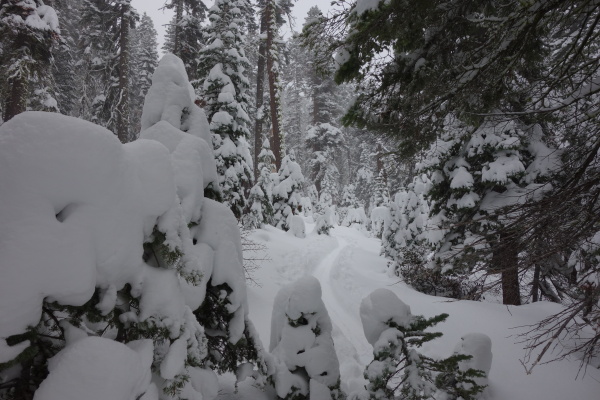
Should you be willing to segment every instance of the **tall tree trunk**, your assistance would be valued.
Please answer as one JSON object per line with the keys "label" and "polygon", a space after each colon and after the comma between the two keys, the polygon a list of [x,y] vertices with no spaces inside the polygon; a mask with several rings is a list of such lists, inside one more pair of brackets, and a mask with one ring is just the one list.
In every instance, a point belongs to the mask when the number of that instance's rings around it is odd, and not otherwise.
{"label": "tall tree trunk", "polygon": [[175,29],[174,48],[173,53],[181,58],[181,53],[180,55],[181,47],[181,29],[180,24],[182,19],[183,13],[183,0],[177,0],[175,8]]}
{"label": "tall tree trunk", "polygon": [[11,119],[15,116],[25,111],[26,111],[27,96],[28,90],[28,81],[22,76],[17,76],[17,77],[10,79],[8,84],[9,86],[8,95],[6,100],[3,119],[7,121]]}
{"label": "tall tree trunk", "polygon": [[282,150],[280,126],[280,102],[278,86],[279,81],[278,66],[275,65],[274,55],[277,51],[276,47],[275,38],[277,30],[276,19],[276,7],[275,0],[268,0],[265,10],[267,22],[267,42],[266,46],[267,60],[267,71],[269,84],[270,106],[272,133],[271,148],[274,155],[276,168],[279,170],[281,166],[282,156]]}
{"label": "tall tree trunk", "polygon": [[519,248],[516,240],[517,234],[513,231],[502,231],[493,251],[492,262],[492,269],[501,273],[501,283],[503,299],[503,304],[508,305],[521,305],[519,280],[518,271],[518,258]]}
{"label": "tall tree trunk", "polygon": [[532,302],[538,302],[539,300],[540,280],[540,267],[539,265],[535,265],[534,269],[534,273],[532,285]]}
{"label": "tall tree trunk", "polygon": [[130,117],[129,102],[129,78],[130,56],[129,42],[130,30],[130,14],[131,8],[130,4],[126,3],[121,6],[121,22],[119,42],[120,47],[119,64],[119,96],[117,106],[117,133],[119,140],[123,143],[130,141],[129,134],[129,121]]}
{"label": "tall tree trunk", "polygon": [[262,13],[260,26],[259,45],[257,69],[256,104],[257,113],[255,121],[254,132],[254,172],[255,182],[258,178],[259,174],[258,166],[259,162],[259,155],[262,149],[262,143],[263,139],[262,134],[264,114],[263,104],[264,102],[264,82],[266,58],[266,44],[262,37],[267,29],[267,16],[266,11]]}

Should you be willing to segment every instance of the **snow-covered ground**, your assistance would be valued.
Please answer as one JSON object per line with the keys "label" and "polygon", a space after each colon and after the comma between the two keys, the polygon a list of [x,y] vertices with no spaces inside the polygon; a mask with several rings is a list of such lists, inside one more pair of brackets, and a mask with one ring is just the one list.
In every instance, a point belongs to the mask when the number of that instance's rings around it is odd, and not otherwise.
{"label": "snow-covered ground", "polygon": [[[560,306],[550,303],[538,303],[518,307],[486,302],[454,301],[417,292],[387,274],[385,259],[379,255],[380,241],[351,228],[337,227],[332,230],[332,237],[313,234],[314,223],[306,222],[307,238],[301,239],[272,227],[256,230],[250,235],[251,239],[266,246],[269,260],[260,261],[260,268],[253,273],[253,277],[260,286],[250,285],[248,292],[251,319],[254,323],[264,344],[268,346],[270,338],[271,314],[276,293],[282,286],[306,275],[313,275],[320,281],[325,304],[333,323],[333,337],[340,364],[343,390],[350,391],[364,384],[361,372],[372,359],[372,348],[364,336],[359,313],[359,306],[362,299],[379,287],[390,289],[404,302],[409,305],[413,314],[429,317],[448,312],[449,318],[434,329],[443,333],[443,337],[425,344],[423,352],[434,357],[448,357],[464,334],[475,332],[483,333],[491,337],[493,357],[488,386],[482,397],[487,400],[551,400],[575,399],[580,400],[597,400],[600,396],[600,371],[590,366],[583,375],[578,358],[568,359],[538,366],[528,376],[520,362],[526,354],[518,334],[525,331],[524,327],[558,311]],[[242,383],[236,394],[233,388],[233,378],[224,377],[218,399],[274,399],[274,393],[262,393],[252,387],[248,381]]]}

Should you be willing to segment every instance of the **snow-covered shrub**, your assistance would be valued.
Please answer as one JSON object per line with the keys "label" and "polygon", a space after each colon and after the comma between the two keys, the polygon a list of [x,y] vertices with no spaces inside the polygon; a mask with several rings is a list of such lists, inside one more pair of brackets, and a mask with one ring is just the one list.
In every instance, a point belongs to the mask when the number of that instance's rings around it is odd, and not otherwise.
{"label": "snow-covered shrub", "polygon": [[340,388],[340,380],[339,363],[335,352],[333,340],[331,336],[332,324],[321,298],[321,289],[319,281],[311,276],[306,276],[284,287],[275,296],[271,325],[271,335],[270,350],[277,362],[277,371],[273,377],[277,395],[284,399],[318,399],[323,400],[344,398]]}
{"label": "snow-covered shrub", "polygon": [[305,197],[301,197],[301,201],[300,202],[302,214],[306,217],[312,216],[313,214],[313,204],[310,198],[311,197],[303,196]]}
{"label": "snow-covered shrub", "polygon": [[332,207],[327,207],[324,211],[324,213],[319,215],[316,220],[314,230],[317,234],[322,235],[322,234],[326,235],[330,235],[330,231],[334,226],[334,215]]}
{"label": "snow-covered shrub", "polygon": [[274,215],[273,206],[273,182],[271,176],[271,170],[274,160],[274,156],[270,148],[269,139],[264,139],[261,151],[258,157],[259,162],[258,167],[259,175],[254,186],[251,188],[248,202],[250,205],[250,212],[245,216],[244,223],[244,227],[249,228],[260,228],[262,224],[271,224]]}
{"label": "snow-covered shrub", "polygon": [[365,369],[365,377],[369,382],[366,387],[366,392],[353,393],[349,398],[356,399],[400,399],[415,400],[445,398],[458,399],[454,394],[458,392],[463,400],[473,399],[485,388],[473,380],[485,376],[485,372],[469,368],[464,369],[465,364],[460,363],[472,360],[472,354],[462,353],[453,355],[445,359],[437,360],[426,356],[417,350],[425,343],[441,336],[441,333],[430,333],[425,330],[445,320],[449,315],[443,314],[429,319],[411,314],[410,307],[404,303],[389,289],[378,289],[361,301],[360,314],[365,336],[373,347],[374,359]]}
{"label": "snow-covered shrub", "polygon": [[373,236],[381,239],[384,229],[385,225],[388,224],[389,226],[391,216],[390,213],[389,208],[385,206],[381,206],[373,209],[371,213],[371,229]]}
{"label": "snow-covered shrub", "polygon": [[369,219],[367,217],[365,211],[363,207],[358,207],[354,208],[348,208],[346,211],[346,215],[342,221],[341,225],[347,227],[353,227],[357,229],[362,231],[366,231],[368,224]]}
{"label": "snow-covered shrub", "polygon": [[283,158],[281,167],[278,174],[276,183],[273,189],[273,202],[274,214],[273,225],[286,231],[289,229],[288,222],[289,215],[297,215],[301,202],[301,191],[304,180],[299,164],[294,161],[292,155],[288,155]]}
{"label": "snow-covered shrub", "polygon": [[290,218],[289,216],[290,220],[288,223],[290,230],[295,237],[301,238],[305,238],[306,236],[306,231],[304,221],[301,216],[295,215],[291,215]]}
{"label": "snow-covered shrub", "polygon": [[[3,277],[0,281],[0,357],[3,363],[20,367],[23,380],[18,381],[34,390],[40,383],[49,358],[59,351],[71,360],[83,353],[70,351],[66,324],[82,327],[84,335],[101,336],[123,342],[151,338],[154,352],[151,363],[162,398],[176,397],[185,386],[195,384],[190,379],[193,370],[202,368],[208,351],[204,331],[194,317],[182,287],[199,292],[212,267],[196,255],[187,224],[201,215],[202,185],[184,179],[190,175],[203,176],[196,147],[191,147],[188,156],[173,157],[166,147],[154,140],[140,140],[123,146],[109,130],[81,120],[51,113],[23,113],[0,127],[3,169],[2,192],[0,219],[10,234],[0,236]],[[86,377],[75,387],[60,380],[65,378],[62,367],[57,370],[48,389],[62,387],[81,388],[99,377]],[[107,357],[97,359],[99,370],[111,372],[114,351],[102,340],[97,346],[104,347]],[[151,257],[144,251],[150,247],[155,250]],[[188,168],[176,169],[178,162]],[[116,397],[127,398],[131,392]],[[4,367],[0,374],[9,373]]]}
{"label": "snow-covered shrub", "polygon": [[[56,114],[32,112],[19,115],[0,127],[0,161],[3,173],[0,177],[0,219],[8,234],[0,236],[0,261],[3,267],[0,291],[0,381],[12,381],[0,391],[36,390],[50,369],[47,383],[42,383],[44,398],[78,398],[77,393],[93,393],[98,381],[112,381],[111,376],[122,373],[110,398],[210,399],[215,397],[216,374],[209,368],[234,371],[250,362],[265,376],[268,368],[264,352],[248,319],[239,230],[230,209],[203,197],[204,190],[216,180],[216,166],[205,137],[211,137],[202,111],[193,104],[193,93],[180,60],[170,54],[161,61],[145,103],[140,140],[123,145],[110,131],[85,121]],[[202,314],[204,325],[221,336],[215,341],[197,320],[199,307],[218,292],[216,312]],[[83,368],[93,356],[94,368]],[[228,342],[222,357],[215,356],[223,349],[223,342]],[[132,351],[140,354],[138,364]],[[125,355],[132,360],[120,362]],[[127,343],[131,350],[116,342]]]}

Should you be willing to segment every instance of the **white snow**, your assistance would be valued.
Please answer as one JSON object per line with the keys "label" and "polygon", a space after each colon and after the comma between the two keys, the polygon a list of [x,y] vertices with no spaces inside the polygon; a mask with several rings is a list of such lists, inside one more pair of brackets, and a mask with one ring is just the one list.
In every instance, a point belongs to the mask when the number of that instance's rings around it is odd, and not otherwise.
{"label": "white snow", "polygon": [[395,293],[388,289],[381,288],[376,290],[362,300],[360,307],[360,315],[365,336],[370,344],[375,345],[382,335],[382,333],[390,328],[386,322],[391,321],[403,327],[409,327],[412,318],[410,307],[400,300]]}
{"label": "white snow", "polygon": [[151,382],[150,366],[152,361],[153,346],[151,340],[146,340],[126,345],[111,340],[98,337],[89,337],[80,340],[65,348],[52,359],[49,365],[50,372],[48,378],[44,380],[34,395],[34,400],[73,400],[77,399],[100,400],[113,399],[136,400],[149,389]]}
{"label": "white snow", "polygon": [[[331,231],[332,236],[309,235],[304,239],[282,234],[275,228],[267,226],[254,232],[250,238],[268,247],[269,260],[262,262],[254,277],[262,287],[248,287],[250,310],[249,318],[254,322],[263,341],[269,342],[271,319],[265,311],[280,303],[276,293],[283,286],[305,275],[314,275],[320,280],[322,298],[332,322],[332,335],[340,365],[341,383],[347,393],[356,391],[364,386],[363,370],[372,360],[373,348],[364,335],[359,311],[361,299],[378,289],[388,290],[410,306],[411,314],[429,317],[445,312],[451,316],[431,330],[443,332],[443,337],[425,344],[421,351],[430,357],[443,358],[451,355],[463,337],[470,346],[470,332],[477,332],[490,337],[494,354],[487,387],[483,395],[484,400],[529,399],[572,399],[595,400],[600,389],[600,375],[596,369],[588,368],[585,376],[579,375],[579,361],[575,358],[537,366],[531,375],[527,375],[520,362],[525,354],[524,346],[516,335],[525,332],[523,326],[534,323],[562,309],[559,305],[543,302],[517,307],[505,306],[491,302],[452,301],[419,293],[387,274],[387,260],[380,256],[380,241],[351,228],[334,226]],[[222,387],[223,399],[273,399],[272,395],[255,390],[249,383],[241,386],[238,394],[233,393],[233,379]],[[479,369],[486,370],[487,356],[473,358]],[[474,354],[467,350],[461,351],[476,356],[490,355],[482,346]],[[389,307],[389,316],[400,314],[396,307]],[[379,292],[373,300],[378,300],[392,295]],[[314,224],[305,218],[308,232],[314,229]],[[377,319],[386,318],[383,313]]]}

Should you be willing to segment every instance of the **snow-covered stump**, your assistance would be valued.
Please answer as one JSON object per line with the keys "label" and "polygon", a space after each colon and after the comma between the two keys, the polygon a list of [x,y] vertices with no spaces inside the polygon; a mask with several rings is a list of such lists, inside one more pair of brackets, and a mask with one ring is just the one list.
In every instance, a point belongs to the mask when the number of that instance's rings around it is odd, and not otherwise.
{"label": "snow-covered stump", "polygon": [[[462,347],[453,355],[443,360],[435,360],[420,353],[417,349],[425,343],[441,336],[441,333],[424,332],[429,328],[446,319],[449,315],[443,314],[429,319],[412,315],[409,306],[404,303],[389,289],[378,289],[361,301],[360,314],[365,336],[373,347],[374,359],[367,367],[364,374],[369,383],[363,391],[355,392],[350,395],[350,399],[358,400],[370,399],[385,400],[399,398],[409,400],[436,399],[455,400],[459,399],[466,400],[475,399],[484,388],[477,379],[484,378],[487,372],[474,369],[478,362],[489,371],[489,366],[485,363],[492,358],[487,356],[486,347],[478,344],[486,341],[477,336],[472,340],[467,339],[469,349],[464,351]],[[469,354],[471,342],[476,349],[470,352],[475,353],[481,348],[480,362]]]}
{"label": "snow-covered stump", "polygon": [[322,400],[344,398],[340,388],[340,380],[339,363],[335,352],[333,340],[331,336],[332,324],[321,298],[321,289],[319,281],[311,276],[306,276],[282,288],[275,297],[272,317],[270,350],[277,361],[277,371],[273,378],[277,394],[282,399],[307,399]]}

